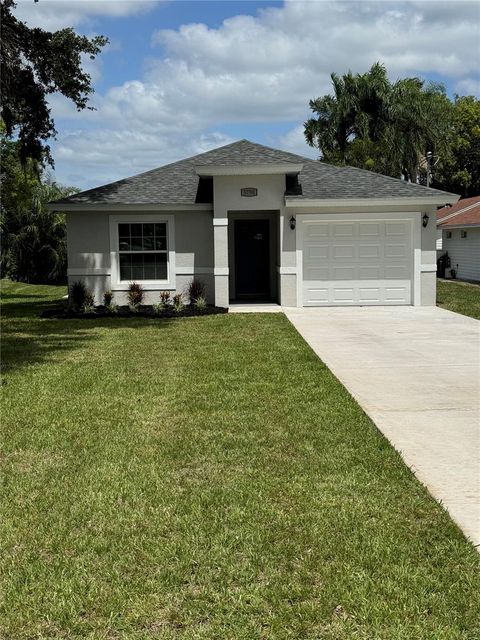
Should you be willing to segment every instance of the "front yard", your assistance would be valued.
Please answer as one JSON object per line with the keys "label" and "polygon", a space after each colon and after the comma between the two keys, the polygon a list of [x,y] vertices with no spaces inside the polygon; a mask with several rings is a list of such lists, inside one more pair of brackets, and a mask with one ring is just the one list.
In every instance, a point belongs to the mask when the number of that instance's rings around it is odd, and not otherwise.
{"label": "front yard", "polygon": [[65,290],[4,283],[2,421],[4,446],[1,456],[4,480],[0,499],[1,563],[3,600],[0,613],[0,636],[9,640],[57,638],[123,640],[181,639],[468,640],[480,637],[480,590],[478,555],[443,510],[420,485],[365,414],[281,314],[251,314],[172,319],[39,320],[37,313]]}
{"label": "front yard", "polygon": [[437,305],[451,311],[475,318],[480,320],[480,285],[458,281],[437,279]]}

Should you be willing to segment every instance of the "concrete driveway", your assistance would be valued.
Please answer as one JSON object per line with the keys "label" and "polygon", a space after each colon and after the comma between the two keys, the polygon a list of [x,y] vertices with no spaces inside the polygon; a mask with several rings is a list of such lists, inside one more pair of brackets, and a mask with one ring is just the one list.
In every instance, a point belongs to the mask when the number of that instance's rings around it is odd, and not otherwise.
{"label": "concrete driveway", "polygon": [[307,342],[356,399],[436,499],[440,501],[474,545],[480,545],[480,321],[438,308],[428,307],[360,307],[356,308],[324,308],[284,309],[287,316]]}

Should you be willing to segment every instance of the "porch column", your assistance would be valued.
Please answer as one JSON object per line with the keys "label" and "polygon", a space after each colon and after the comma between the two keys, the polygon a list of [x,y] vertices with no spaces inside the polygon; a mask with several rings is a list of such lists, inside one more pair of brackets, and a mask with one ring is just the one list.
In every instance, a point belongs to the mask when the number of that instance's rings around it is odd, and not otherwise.
{"label": "porch column", "polygon": [[228,219],[226,211],[221,218],[215,214],[213,220],[214,242],[214,274],[215,296],[215,305],[221,307],[229,307],[229,274],[228,251]]}

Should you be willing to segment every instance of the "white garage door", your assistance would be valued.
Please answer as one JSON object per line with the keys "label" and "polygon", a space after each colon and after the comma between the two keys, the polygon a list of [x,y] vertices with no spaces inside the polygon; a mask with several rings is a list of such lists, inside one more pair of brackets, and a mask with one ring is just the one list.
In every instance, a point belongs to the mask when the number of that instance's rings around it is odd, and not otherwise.
{"label": "white garage door", "polygon": [[339,221],[304,220],[302,224],[303,248],[303,305],[308,306],[368,305],[411,305],[413,264],[412,241],[412,224],[410,220]]}

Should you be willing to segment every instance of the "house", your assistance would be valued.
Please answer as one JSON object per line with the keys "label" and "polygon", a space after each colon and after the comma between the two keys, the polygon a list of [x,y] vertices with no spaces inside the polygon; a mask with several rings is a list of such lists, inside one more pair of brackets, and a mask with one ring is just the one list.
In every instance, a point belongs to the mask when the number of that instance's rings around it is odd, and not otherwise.
{"label": "house", "polygon": [[123,304],[130,281],[142,283],[148,303],[158,300],[158,291],[182,292],[194,275],[205,283],[209,301],[226,308],[233,301],[274,301],[286,306],[367,305],[435,305],[436,295],[436,208],[457,201],[458,196],[355,168],[334,166],[244,140],[119,181],[70,196],[51,204],[49,208],[67,213],[69,283],[83,279],[99,303],[105,290],[113,290],[117,303]]}
{"label": "house", "polygon": [[[457,278],[464,280],[480,281],[480,195],[475,197],[459,200],[454,206],[441,208],[437,213],[437,254],[441,255],[448,252],[451,268],[455,270]],[[447,268],[447,276],[451,273]]]}

